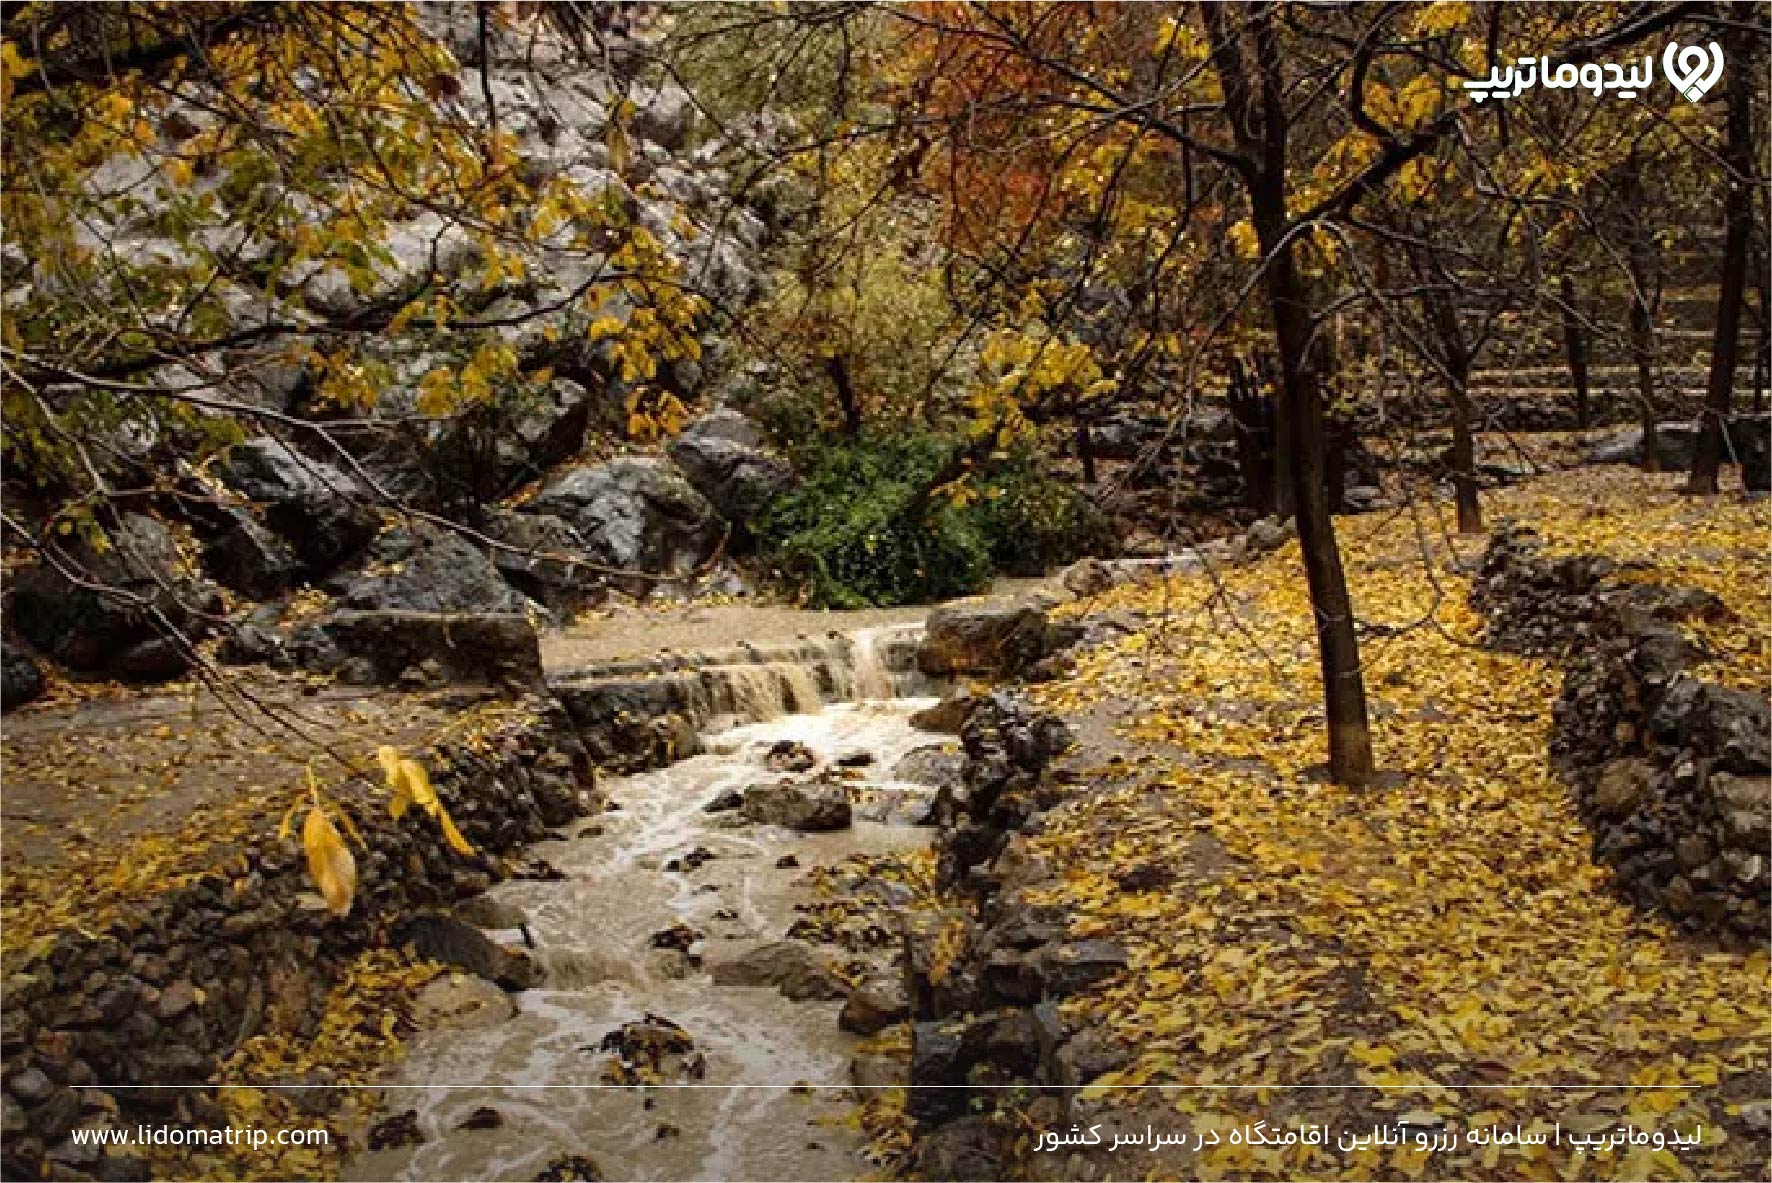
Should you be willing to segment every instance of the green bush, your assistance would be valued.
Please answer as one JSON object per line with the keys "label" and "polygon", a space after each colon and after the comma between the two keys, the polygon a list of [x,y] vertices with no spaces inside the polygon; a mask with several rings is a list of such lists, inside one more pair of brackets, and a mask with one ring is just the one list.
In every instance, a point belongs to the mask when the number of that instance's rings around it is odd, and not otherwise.
{"label": "green bush", "polygon": [[814,606],[848,608],[916,603],[977,592],[989,582],[991,567],[988,547],[968,514],[939,498],[928,500],[923,495],[950,456],[952,444],[932,437],[907,436],[896,440],[824,447],[813,451],[802,483],[770,505],[761,532],[785,573],[803,583]]}
{"label": "green bush", "polygon": [[810,448],[802,457],[803,482],[769,506],[759,533],[784,574],[802,584],[815,607],[848,608],[927,602],[982,591],[996,570],[1031,575],[1107,545],[1111,538],[1106,519],[1072,488],[1043,474],[1033,452],[1021,452],[973,476],[972,489],[979,495],[962,506],[943,496],[927,497],[957,447],[953,441],[923,434]]}
{"label": "green bush", "polygon": [[981,532],[988,541],[993,564],[1000,572],[1020,576],[1038,576],[1050,569],[1087,555],[1111,553],[1114,535],[1108,518],[1075,488],[1046,474],[1039,455],[1030,448],[1022,448],[978,477],[981,496],[973,510]]}

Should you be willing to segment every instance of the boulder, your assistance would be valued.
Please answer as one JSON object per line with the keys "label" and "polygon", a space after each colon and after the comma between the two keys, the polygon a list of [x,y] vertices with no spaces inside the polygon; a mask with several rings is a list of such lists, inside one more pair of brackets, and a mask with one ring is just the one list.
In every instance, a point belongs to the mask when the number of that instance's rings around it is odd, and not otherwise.
{"label": "boulder", "polygon": [[573,527],[582,542],[586,557],[599,564],[628,571],[679,575],[691,572],[713,555],[724,533],[724,525],[708,500],[668,463],[652,458],[627,457],[574,469],[551,482],[524,508],[525,512],[552,515]]}
{"label": "boulder", "polygon": [[1729,440],[1734,457],[1740,466],[1743,486],[1750,491],[1772,491],[1772,416],[1742,416],[1730,421]]}
{"label": "boulder", "polygon": [[668,453],[691,483],[724,518],[740,527],[757,519],[771,501],[792,485],[793,475],[787,463],[755,442],[733,437],[761,437],[753,428],[749,432],[732,421],[743,418],[726,410],[692,424],[668,445]]}
{"label": "boulder", "polygon": [[803,743],[791,740],[781,740],[771,746],[764,756],[764,764],[771,772],[796,773],[809,771],[816,766],[818,759],[815,753]]}
{"label": "boulder", "polygon": [[1098,595],[1110,589],[1119,582],[1113,568],[1098,558],[1084,558],[1064,570],[1059,577],[1059,581],[1066,591],[1079,598],[1086,598]]}
{"label": "boulder", "polygon": [[[179,676],[188,666],[188,657],[177,643],[164,636],[161,621],[175,629],[201,629],[196,617],[217,607],[212,587],[185,570],[170,533],[160,521],[130,512],[107,532],[107,542],[99,547],[81,533],[58,555],[61,564],[80,574],[77,584],[47,562],[28,569],[14,579],[11,602],[12,624],[22,638],[70,669],[107,673],[128,680],[152,681]],[[82,584],[94,583],[112,590],[100,591]]]}
{"label": "boulder", "polygon": [[1027,668],[1047,654],[1048,617],[1043,607],[1024,601],[1001,602],[979,601],[950,604],[937,609],[928,616],[924,640],[918,655],[919,668],[927,675],[940,676],[964,673],[989,674],[1013,674]]}
{"label": "boulder", "polygon": [[540,984],[542,977],[541,966],[525,952],[506,948],[491,940],[478,928],[462,920],[440,913],[420,913],[405,918],[396,925],[393,936],[396,944],[411,945],[419,957],[453,966],[493,982],[508,990],[524,990]]}
{"label": "boulder", "polygon": [[[1684,470],[1691,466],[1698,436],[1698,427],[1694,422],[1669,421],[1656,424],[1657,451],[1662,468],[1670,470]],[[1584,456],[1585,462],[1591,464],[1641,464],[1643,460],[1643,434],[1641,428],[1630,428],[1619,431],[1589,448]]]}
{"label": "boulder", "polygon": [[867,979],[850,993],[839,1013],[838,1024],[841,1029],[863,1035],[872,1034],[909,1017],[909,998],[902,975],[879,975]]}
{"label": "boulder", "polygon": [[929,744],[906,753],[893,767],[890,774],[892,779],[939,788],[956,786],[961,782],[965,761],[964,753],[956,748],[941,744]]}
{"label": "boulder", "polygon": [[977,696],[967,693],[957,693],[945,697],[934,705],[912,714],[908,720],[911,726],[919,730],[945,734],[959,735],[972,710],[979,700]]}
{"label": "boulder", "polygon": [[541,684],[542,671],[538,640],[533,624],[521,614],[441,613],[393,610],[385,611],[342,611],[295,628],[285,647],[293,663],[325,672],[337,672],[341,679],[358,684],[395,684],[410,671],[418,671],[426,681],[529,687]]}
{"label": "boulder", "polygon": [[844,999],[848,993],[842,982],[833,974],[822,957],[809,945],[801,941],[783,940],[759,946],[734,959],[716,964],[711,970],[715,984],[734,986],[775,988],[788,998],[798,1001]]}
{"label": "boulder", "polygon": [[746,820],[759,824],[775,825],[801,832],[822,832],[844,829],[852,825],[852,807],[841,785],[828,785],[817,781],[805,782],[782,781],[778,783],[754,785],[744,790],[744,801],[741,811]]}
{"label": "boulder", "polygon": [[262,507],[264,526],[290,544],[308,575],[326,574],[361,549],[376,533],[381,523],[359,482],[330,463],[309,458],[272,437],[261,437],[233,446],[222,458],[218,472],[227,486]]}
{"label": "boulder", "polygon": [[41,696],[45,689],[45,682],[42,673],[34,659],[20,647],[8,639],[0,643],[0,710],[11,710]]}
{"label": "boulder", "polygon": [[453,531],[427,525],[389,529],[374,541],[357,570],[334,577],[327,585],[343,608],[359,611],[399,611],[443,613],[518,614],[526,607],[524,598],[505,581],[485,551]]}
{"label": "boulder", "polygon": [[480,526],[481,532],[515,550],[493,549],[490,560],[504,578],[527,597],[541,604],[558,618],[567,619],[586,607],[602,602],[607,593],[606,583],[597,573],[568,560],[585,552],[585,544],[573,527],[557,516],[539,513],[522,513],[499,509],[490,511]]}
{"label": "boulder", "polygon": [[695,104],[688,92],[674,84],[664,84],[654,91],[641,93],[637,97],[637,105],[630,122],[632,133],[673,152],[685,146],[694,127],[696,114]]}
{"label": "boulder", "polygon": [[204,567],[219,584],[252,599],[270,599],[298,581],[303,574],[303,566],[290,543],[259,524],[247,511],[230,507],[225,512],[224,524],[210,536],[203,549]]}

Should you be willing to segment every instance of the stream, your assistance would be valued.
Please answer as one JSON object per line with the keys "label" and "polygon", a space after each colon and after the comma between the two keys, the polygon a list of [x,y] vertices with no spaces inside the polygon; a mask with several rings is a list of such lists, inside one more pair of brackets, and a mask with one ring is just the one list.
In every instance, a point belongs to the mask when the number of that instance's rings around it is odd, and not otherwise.
{"label": "stream", "polygon": [[[849,1061],[860,1039],[837,1028],[838,1001],[793,1002],[773,988],[718,984],[709,970],[785,935],[812,894],[808,871],[855,854],[878,854],[927,844],[930,832],[901,822],[935,791],[890,780],[902,756],[945,739],[910,727],[909,716],[935,699],[870,697],[728,726],[703,736],[703,753],[658,770],[604,782],[612,810],[576,824],[574,837],[538,844],[532,851],[565,874],[557,881],[508,880],[489,893],[495,907],[519,911],[548,976],[543,986],[506,997],[476,980],[445,979],[431,990],[467,992],[475,1003],[417,1033],[381,1092],[384,1113],[414,1112],[422,1143],[358,1153],[345,1164],[346,1179],[532,1179],[565,1155],[588,1157],[606,1179],[843,1179],[869,1173],[852,1120]],[[740,822],[736,812],[708,813],[702,807],[724,793],[780,777],[763,764],[770,747],[786,739],[805,744],[825,768],[847,753],[869,752],[874,760],[853,774],[851,798],[897,805],[883,810],[858,803],[851,827],[814,835]],[[605,1036],[650,1015],[669,1020],[693,1039],[692,1071],[673,1070],[660,1085],[607,1084]],[[876,659],[874,638],[857,633],[852,684],[862,696],[930,690],[913,676],[888,673]],[[691,954],[654,947],[653,935],[679,924],[702,934]],[[750,699],[754,717],[807,706],[791,687],[779,696]],[[522,944],[521,930],[491,931],[505,944]],[[789,854],[798,866],[777,866]]]}

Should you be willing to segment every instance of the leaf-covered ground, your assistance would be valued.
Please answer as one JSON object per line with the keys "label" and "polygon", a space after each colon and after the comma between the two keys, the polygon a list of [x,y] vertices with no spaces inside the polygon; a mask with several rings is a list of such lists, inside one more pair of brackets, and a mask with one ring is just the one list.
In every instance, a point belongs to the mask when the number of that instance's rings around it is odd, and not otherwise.
{"label": "leaf-covered ground", "polygon": [[[1547,766],[1547,731],[1561,673],[1549,662],[1485,651],[1454,553],[1473,564],[1483,540],[1450,540],[1442,521],[1426,510],[1345,519],[1339,524],[1360,618],[1383,786],[1357,793],[1323,784],[1320,700],[1310,618],[1295,544],[1252,566],[1119,588],[1081,607],[1148,611],[1154,624],[1085,658],[1074,676],[1040,690],[1042,700],[1081,724],[1086,789],[1051,814],[1035,848],[1066,871],[1049,898],[1071,909],[1078,934],[1112,936],[1130,949],[1133,972],[1068,1006],[1120,1048],[1125,1062],[1098,1085],[1196,1085],[1157,1091],[1097,1088],[1084,1103],[1105,1121],[1166,1129],[1322,1122],[1357,1131],[1430,1109],[1452,1128],[1494,1125],[1590,1130],[1618,1125],[1705,1134],[1699,1149],[1618,1148],[1593,1160],[1580,1148],[1466,1146],[1451,1152],[1221,1143],[1180,1161],[1128,1150],[1097,1165],[1113,1176],[1524,1178],[1766,1177],[1766,1144],[1736,1116],[1740,1103],[1765,1099],[1769,1057],[1768,954],[1717,951],[1614,899],[1565,790]],[[1767,678],[1767,502],[1680,497],[1673,478],[1587,469],[1488,497],[1488,513],[1530,521],[1556,548],[1651,562],[1662,576],[1717,592],[1735,615],[1703,638],[1723,659],[1706,672],[1764,689]],[[1167,887],[1126,892],[1117,880],[1146,867],[1177,876]],[[1211,1088],[1283,1084],[1379,1088]]]}

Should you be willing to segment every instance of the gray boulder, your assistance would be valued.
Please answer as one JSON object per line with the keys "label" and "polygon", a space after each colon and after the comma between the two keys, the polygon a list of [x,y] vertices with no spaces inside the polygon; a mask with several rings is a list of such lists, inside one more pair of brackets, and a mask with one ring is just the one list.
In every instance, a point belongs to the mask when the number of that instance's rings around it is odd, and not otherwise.
{"label": "gray boulder", "polygon": [[669,444],[668,452],[690,482],[724,518],[740,527],[754,520],[774,498],[792,485],[793,474],[786,462],[760,445],[760,434],[738,415],[721,411],[693,424]]}
{"label": "gray boulder", "polygon": [[[1656,424],[1657,453],[1663,469],[1680,470],[1689,468],[1692,462],[1698,436],[1698,426],[1693,422],[1669,421]],[[1639,427],[1620,431],[1590,448],[1583,459],[1590,464],[1640,464],[1643,460],[1643,433]]]}
{"label": "gray boulder", "polygon": [[293,547],[284,539],[262,526],[245,510],[229,507],[223,511],[223,525],[213,533],[203,547],[204,567],[219,584],[253,599],[270,599],[301,579],[303,566]]}
{"label": "gray boulder", "polygon": [[11,603],[12,626],[26,640],[70,669],[106,673],[129,680],[152,681],[179,676],[189,665],[188,655],[165,634],[164,627],[201,632],[199,615],[217,607],[213,588],[184,569],[169,530],[155,519],[131,512],[107,532],[108,542],[101,549],[80,533],[59,555],[62,564],[80,575],[77,583],[46,562],[22,572],[14,581]]}
{"label": "gray boulder", "polygon": [[328,585],[344,608],[361,611],[414,611],[418,612],[516,614],[526,609],[525,598],[507,583],[486,553],[457,533],[428,525],[414,528],[398,527],[380,535],[367,551],[362,568],[333,578]]}
{"label": "gray boulder", "polygon": [[561,619],[569,617],[583,608],[602,601],[607,592],[605,581],[595,572],[569,562],[587,548],[575,529],[565,521],[551,514],[515,512],[497,509],[490,511],[480,527],[482,533],[514,549],[493,549],[490,561],[511,585]]}
{"label": "gray boulder", "polygon": [[35,660],[21,648],[8,640],[0,641],[0,710],[11,710],[41,696],[45,689],[44,678]]}
{"label": "gray boulder", "polygon": [[439,613],[400,610],[345,611],[300,625],[289,634],[282,649],[291,663],[323,672],[335,672],[342,680],[356,684],[386,685],[404,681],[422,684],[461,683],[529,688],[541,684],[542,672],[537,634],[527,616],[519,614]]}
{"label": "gray boulder", "polygon": [[309,575],[325,574],[362,548],[376,534],[381,522],[357,481],[333,465],[304,456],[277,439],[262,437],[232,447],[221,460],[220,475],[229,487],[262,507],[265,527],[288,542]]}
{"label": "gray boulder", "polygon": [[629,457],[575,469],[552,482],[524,508],[526,512],[553,515],[573,527],[584,544],[586,557],[597,563],[630,571],[665,574],[687,574],[714,554],[725,528],[710,502],[673,467],[658,459]]}

